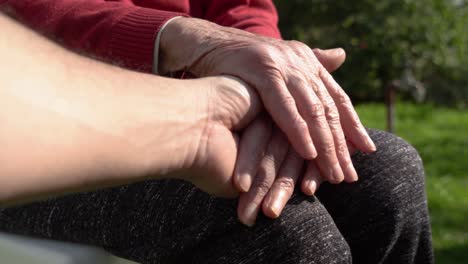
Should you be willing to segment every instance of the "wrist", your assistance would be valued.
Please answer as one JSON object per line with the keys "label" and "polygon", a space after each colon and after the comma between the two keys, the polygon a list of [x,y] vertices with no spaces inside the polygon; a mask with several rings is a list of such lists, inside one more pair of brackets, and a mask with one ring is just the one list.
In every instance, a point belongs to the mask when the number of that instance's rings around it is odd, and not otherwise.
{"label": "wrist", "polygon": [[177,178],[189,181],[211,193],[221,185],[228,189],[236,158],[237,145],[233,130],[242,129],[262,110],[259,101],[254,91],[250,89],[236,78],[224,76],[185,80],[180,80],[164,78],[155,78],[150,76],[152,81],[157,81],[162,89],[147,89],[139,90],[138,94],[143,95],[131,105],[135,105],[123,108],[132,110],[132,114],[123,116],[134,116],[123,127],[125,141],[130,143],[125,149],[130,159],[124,162],[130,162],[130,168],[136,168],[132,174],[137,176],[141,181],[142,177],[161,178]]}
{"label": "wrist", "polygon": [[209,40],[212,36],[212,32],[219,27],[217,24],[203,20],[192,18],[181,17],[176,19],[175,19],[166,25],[160,37],[159,50],[158,72],[162,75],[183,70],[189,70],[197,61],[200,58],[210,49]]}
{"label": "wrist", "polygon": [[126,149],[130,167],[135,169],[134,174],[141,178],[149,175],[153,178],[178,178],[181,172],[191,168],[204,127],[207,121],[207,101],[209,86],[205,80],[179,80],[149,76],[145,83],[149,84],[147,88],[140,86],[137,92],[136,100],[132,103],[133,106],[126,107],[130,113],[124,114],[129,117],[121,126],[123,138],[127,145]]}
{"label": "wrist", "polygon": [[160,48],[161,38],[162,34],[168,25],[175,20],[181,18],[181,16],[175,16],[165,22],[160,28],[158,33],[154,44],[153,59],[153,66],[152,73],[158,75],[160,75],[159,68],[160,52]]}

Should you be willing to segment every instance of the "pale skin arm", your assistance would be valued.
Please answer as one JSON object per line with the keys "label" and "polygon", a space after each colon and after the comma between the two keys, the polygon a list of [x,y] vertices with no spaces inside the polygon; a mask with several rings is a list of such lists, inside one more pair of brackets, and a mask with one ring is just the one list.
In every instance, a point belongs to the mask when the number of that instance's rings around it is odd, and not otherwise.
{"label": "pale skin arm", "polygon": [[0,14],[0,26],[2,33],[0,37],[0,162],[0,204],[5,205],[28,201],[52,195],[124,184],[151,178],[155,179],[175,177],[189,180],[205,191],[216,194],[235,195],[235,190],[231,183],[237,152],[237,139],[232,130],[243,128],[261,109],[254,93],[241,83],[229,77],[217,77],[194,80],[175,80],[127,71],[76,55],[40,37]]}

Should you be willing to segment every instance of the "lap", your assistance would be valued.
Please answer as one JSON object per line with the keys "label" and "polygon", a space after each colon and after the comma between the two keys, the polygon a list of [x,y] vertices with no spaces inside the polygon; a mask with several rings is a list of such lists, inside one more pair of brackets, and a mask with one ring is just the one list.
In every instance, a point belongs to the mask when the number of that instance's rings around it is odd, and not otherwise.
{"label": "lap", "polygon": [[319,254],[344,257],[347,261],[350,257],[347,244],[333,222],[331,217],[319,201],[301,194],[295,194],[279,219],[271,220],[261,216],[254,227],[250,228],[239,223],[236,216],[236,200],[215,198],[200,191],[188,183],[172,180],[149,181],[124,187],[103,190],[96,192],[72,195],[20,207],[3,210],[0,214],[0,229],[21,234],[96,245],[106,248],[114,254],[144,263],[269,263],[273,262],[290,263],[315,263],[303,256],[306,251],[310,256]]}
{"label": "lap", "polygon": [[403,141],[383,132],[370,131],[381,152],[373,155],[357,154],[352,157],[361,180],[354,184],[343,184],[335,186],[324,184],[319,191],[318,198],[295,194],[278,220],[271,220],[261,215],[253,229],[240,224],[236,216],[237,201],[213,197],[200,191],[188,183],[174,180],[149,181],[122,187],[102,190],[96,192],[77,194],[14,208],[0,210],[0,230],[28,235],[96,245],[108,249],[114,254],[144,263],[340,263],[350,262],[350,252],[369,251],[368,247],[378,240],[379,236],[372,236],[370,231],[378,231],[381,225],[388,225],[388,216],[401,215],[398,207],[406,208],[402,203],[410,192],[417,193],[419,198],[414,203],[422,203],[422,209],[412,208],[410,213],[424,211],[424,189],[421,185],[421,168],[419,155]]}

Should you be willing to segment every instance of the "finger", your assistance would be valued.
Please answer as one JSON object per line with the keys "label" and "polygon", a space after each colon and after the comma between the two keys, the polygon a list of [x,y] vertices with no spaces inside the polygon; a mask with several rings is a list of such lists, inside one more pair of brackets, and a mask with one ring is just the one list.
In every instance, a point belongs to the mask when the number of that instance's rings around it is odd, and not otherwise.
{"label": "finger", "polygon": [[241,194],[239,198],[238,215],[241,222],[249,226],[253,225],[257,217],[259,210],[264,198],[268,192],[274,181],[288,150],[288,143],[282,133],[279,129],[275,129],[265,154],[259,166],[257,174],[253,180],[252,185],[249,191]]}
{"label": "finger", "polygon": [[283,163],[277,177],[264,200],[263,205],[263,211],[266,216],[273,218],[277,218],[281,213],[287,202],[291,197],[294,191],[295,185],[300,174],[302,169],[303,163],[303,159],[295,152],[293,148],[290,148],[284,162]]}
{"label": "finger", "polygon": [[265,107],[270,114],[272,118],[279,127],[286,135],[296,151],[305,159],[313,159],[318,155],[310,136],[307,124],[299,113],[295,100],[288,90],[283,79],[273,80],[270,78],[265,78],[263,85],[263,87],[268,87],[273,89],[260,89],[259,92],[265,104]]}
{"label": "finger", "polygon": [[[257,92],[242,80],[236,77],[227,75],[222,75],[212,79],[212,81],[216,87],[221,89],[217,89],[215,94],[219,97],[217,101],[219,102],[223,102],[228,105],[228,109],[221,107],[214,109],[221,111],[219,114],[223,118],[229,117],[226,124],[234,131],[241,131],[253,121],[263,110],[263,105]],[[232,111],[240,114],[237,115],[233,115]]]}
{"label": "finger", "polygon": [[[232,157],[236,155],[237,150],[239,147],[239,136],[235,133],[230,132],[231,137],[228,135],[220,137],[213,137],[213,140],[207,146],[206,153],[214,153],[215,150],[220,155],[211,160],[210,161],[212,166],[208,166],[208,168],[202,168],[198,166],[192,170],[189,174],[183,172],[172,175],[176,178],[187,180],[205,192],[218,197],[231,198],[235,198],[239,196],[239,192],[232,182],[232,172],[234,169],[234,165],[231,159],[227,159],[223,157]],[[220,150],[218,146],[222,145],[226,147],[224,149]],[[216,178],[212,176],[216,174]]]}
{"label": "finger", "polygon": [[[339,112],[333,99],[328,92],[327,89],[321,80],[319,75],[312,74],[308,76],[309,82],[315,89],[317,96],[324,105],[325,115],[332,134],[337,158],[344,177],[344,181],[351,182],[357,181],[358,177],[355,169],[352,163],[350,155],[348,150],[344,133],[340,121],[341,117]],[[306,57],[305,61],[308,65],[310,69],[323,69],[323,68],[314,56],[314,54],[307,55],[310,51],[309,49],[301,55]],[[318,156],[317,163],[320,171],[324,172],[324,162],[326,165],[326,161],[322,161]],[[338,183],[341,181],[338,180],[331,183]]]}
{"label": "finger", "polygon": [[315,55],[321,64],[326,68],[328,72],[332,72],[337,70],[344,62],[346,58],[346,54],[344,50],[340,48],[331,49],[323,50],[319,49],[315,48],[317,49],[313,49],[313,51]]}
{"label": "finger", "polygon": [[[338,160],[343,172],[344,176],[344,180],[347,182],[354,182],[358,180],[358,176],[353,164],[351,158],[349,151],[343,131],[340,122],[339,117],[338,120],[332,119],[328,119],[329,123],[334,139]],[[332,111],[337,111],[336,109]],[[335,114],[338,115],[338,113]]]}
{"label": "finger", "polygon": [[262,159],[268,142],[270,139],[272,128],[272,120],[266,115],[262,115],[256,119],[246,128],[242,134],[239,149],[239,151],[233,176],[234,185],[240,192],[247,192],[250,188],[253,177],[257,172],[258,165]]}
{"label": "finger", "polygon": [[315,161],[310,161],[307,163],[307,167],[306,172],[301,183],[301,189],[303,193],[310,196],[314,195],[316,191],[319,187],[323,180],[321,176]]}
{"label": "finger", "polygon": [[348,140],[346,141],[349,153],[351,155],[355,154],[357,152],[357,148]]}
{"label": "finger", "polygon": [[[319,89],[317,94],[321,101],[324,102],[325,110],[325,115],[332,134],[335,147],[336,155],[344,177],[344,180],[348,182],[355,182],[358,178],[357,173],[352,163],[351,159],[346,142],[346,141],[340,121],[340,116],[336,106],[331,97],[322,83],[318,82]],[[322,162],[320,158],[317,158],[317,165],[319,166],[319,170],[323,172],[323,166],[320,166],[325,162]],[[332,182],[335,183],[340,183],[338,182]]]}
{"label": "finger", "polygon": [[[332,116],[329,114],[329,105],[325,107],[322,100],[319,99],[315,92],[319,90],[321,85],[320,80],[314,80],[308,81],[307,78],[301,78],[299,74],[297,74],[290,78],[291,84],[287,86],[291,87],[291,92],[295,98],[298,98],[298,105],[299,111],[306,121],[309,126],[309,130],[318,154],[316,161],[324,177],[329,181],[333,183],[339,183],[344,179],[344,175],[337,157],[333,135],[326,116]],[[329,101],[324,104],[329,104],[330,100]],[[310,89],[311,85],[314,89]]]}
{"label": "finger", "polygon": [[360,150],[364,152],[372,152],[376,151],[376,147],[374,143],[368,134],[366,130],[362,124],[355,110],[349,97],[343,90],[336,82],[331,75],[324,70],[320,70],[320,76],[331,96],[335,102],[337,106],[339,112],[341,116],[341,125],[346,135],[351,142]]}

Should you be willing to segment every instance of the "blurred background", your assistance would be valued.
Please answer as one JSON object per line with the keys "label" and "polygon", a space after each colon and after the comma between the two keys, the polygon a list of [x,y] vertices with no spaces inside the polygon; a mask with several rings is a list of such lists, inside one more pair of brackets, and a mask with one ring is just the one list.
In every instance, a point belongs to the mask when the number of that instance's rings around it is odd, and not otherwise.
{"label": "blurred background", "polygon": [[369,127],[387,129],[387,107],[385,103],[393,99],[393,112],[394,132],[414,145],[420,153],[425,164],[429,202],[436,259],[436,263],[459,264],[468,263],[468,0],[334,0],[275,0],[280,16],[280,26],[284,38],[300,40],[312,47],[326,48],[341,47],[347,51],[347,61],[334,76],[351,97],[364,124]]}

